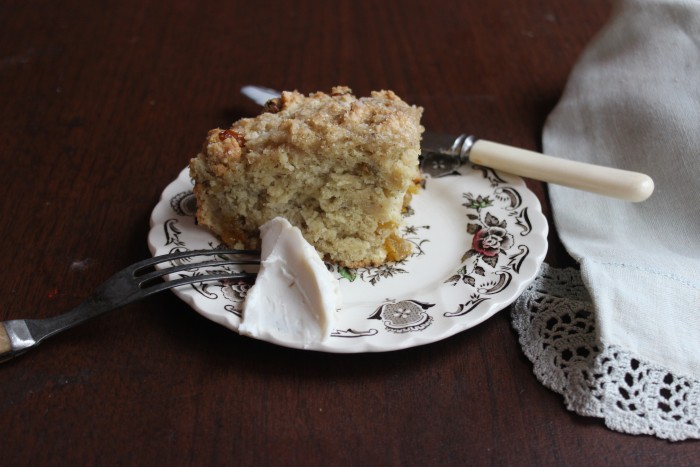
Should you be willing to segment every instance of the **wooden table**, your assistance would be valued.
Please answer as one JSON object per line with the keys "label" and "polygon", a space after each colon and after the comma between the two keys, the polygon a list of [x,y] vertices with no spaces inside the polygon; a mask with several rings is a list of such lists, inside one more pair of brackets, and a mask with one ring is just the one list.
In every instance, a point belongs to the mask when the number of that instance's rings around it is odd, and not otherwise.
{"label": "wooden table", "polygon": [[[529,149],[538,149],[544,120],[557,101],[578,54],[607,19],[612,6],[605,0],[383,1],[170,1],[5,0],[0,5],[0,156],[3,160],[0,251],[4,264],[0,288],[0,319],[47,317],[70,309],[114,271],[149,255],[146,241],[150,213],[164,188],[199,150],[207,130],[256,113],[258,108],[238,93],[242,85],[253,84],[309,92],[347,83],[358,95],[386,87],[425,109],[424,126],[440,132],[466,132]],[[578,416],[565,410],[560,396],[544,388],[533,376],[530,362],[523,356],[506,309],[478,327],[437,343],[394,353],[339,355],[295,351],[244,338],[201,317],[169,292],[96,320],[52,339],[31,353],[0,366],[1,465],[675,465],[700,463],[700,446],[696,441],[674,444],[649,437],[634,437],[607,430],[601,421]],[[552,226],[547,262],[555,266],[571,265]],[[547,192],[541,183],[527,181],[549,215]]]}

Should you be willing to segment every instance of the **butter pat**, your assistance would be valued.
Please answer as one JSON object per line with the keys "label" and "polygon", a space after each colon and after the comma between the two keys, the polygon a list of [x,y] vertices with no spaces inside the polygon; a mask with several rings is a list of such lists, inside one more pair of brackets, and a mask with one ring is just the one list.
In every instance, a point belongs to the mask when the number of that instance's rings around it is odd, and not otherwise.
{"label": "butter pat", "polygon": [[331,275],[315,249],[303,237],[300,230],[281,217],[277,217],[261,226],[261,266],[254,285],[248,291],[244,305],[242,320],[238,330],[240,334],[271,341],[307,347],[314,343],[322,342],[331,333],[340,296],[338,280]]}

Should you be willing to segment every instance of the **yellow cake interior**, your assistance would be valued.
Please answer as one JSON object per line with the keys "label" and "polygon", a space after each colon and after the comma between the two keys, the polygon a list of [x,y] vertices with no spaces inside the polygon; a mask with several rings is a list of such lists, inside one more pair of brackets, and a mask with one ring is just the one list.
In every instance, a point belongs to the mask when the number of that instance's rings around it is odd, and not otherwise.
{"label": "yellow cake interior", "polygon": [[407,104],[391,91],[372,92],[369,97],[356,98],[347,87],[335,87],[330,94],[319,92],[306,96],[296,92],[284,92],[280,98],[271,100],[259,116],[240,120],[227,129],[214,129],[209,132],[202,150],[189,164],[198,203],[197,220],[221,238],[223,242],[234,248],[259,248],[259,227],[276,216],[283,217],[301,230],[304,236],[326,260],[348,267],[370,266],[401,259],[410,254],[410,244],[400,237],[402,212],[418,189],[420,178],[418,159],[423,128],[420,124],[422,108]]}

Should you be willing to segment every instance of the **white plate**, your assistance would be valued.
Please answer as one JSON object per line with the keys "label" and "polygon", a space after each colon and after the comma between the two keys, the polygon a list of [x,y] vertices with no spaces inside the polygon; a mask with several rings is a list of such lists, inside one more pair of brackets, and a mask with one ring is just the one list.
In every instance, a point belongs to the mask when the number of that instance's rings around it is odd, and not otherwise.
{"label": "white plate", "polygon": [[[548,227],[538,200],[520,178],[480,167],[463,167],[460,175],[426,180],[426,189],[414,197],[403,228],[404,237],[415,245],[412,256],[400,262],[387,264],[381,267],[334,271],[340,279],[343,305],[338,313],[334,331],[324,342],[311,346],[311,350],[342,353],[391,351],[435,342],[477,325],[512,303],[535,277],[546,253]],[[209,231],[195,224],[194,213],[196,205],[189,176],[186,168],[164,191],[152,214],[148,244],[154,256],[178,250],[217,248],[220,242]],[[242,284],[207,283],[180,287],[173,292],[205,317],[236,331],[239,327],[242,304],[248,285]],[[291,342],[274,342],[281,345],[302,348]]]}

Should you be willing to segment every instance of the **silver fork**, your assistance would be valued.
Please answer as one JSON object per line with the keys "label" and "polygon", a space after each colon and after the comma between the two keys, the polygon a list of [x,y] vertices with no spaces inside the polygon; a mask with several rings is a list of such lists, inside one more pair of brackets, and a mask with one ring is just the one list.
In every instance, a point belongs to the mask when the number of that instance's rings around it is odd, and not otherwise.
{"label": "silver fork", "polygon": [[[116,273],[99,287],[82,303],[67,313],[44,319],[28,319],[12,320],[0,322],[0,362],[13,358],[36,346],[49,337],[82,323],[87,320],[168,289],[190,284],[231,279],[250,279],[255,277],[255,273],[221,269],[170,280],[164,280],[165,276],[179,272],[199,270],[203,268],[218,267],[229,265],[248,265],[259,264],[259,251],[249,250],[214,249],[206,250],[180,251],[139,261]],[[217,256],[217,259],[194,262],[188,262],[197,256]],[[174,266],[158,269],[158,266],[168,262],[178,262]]]}

